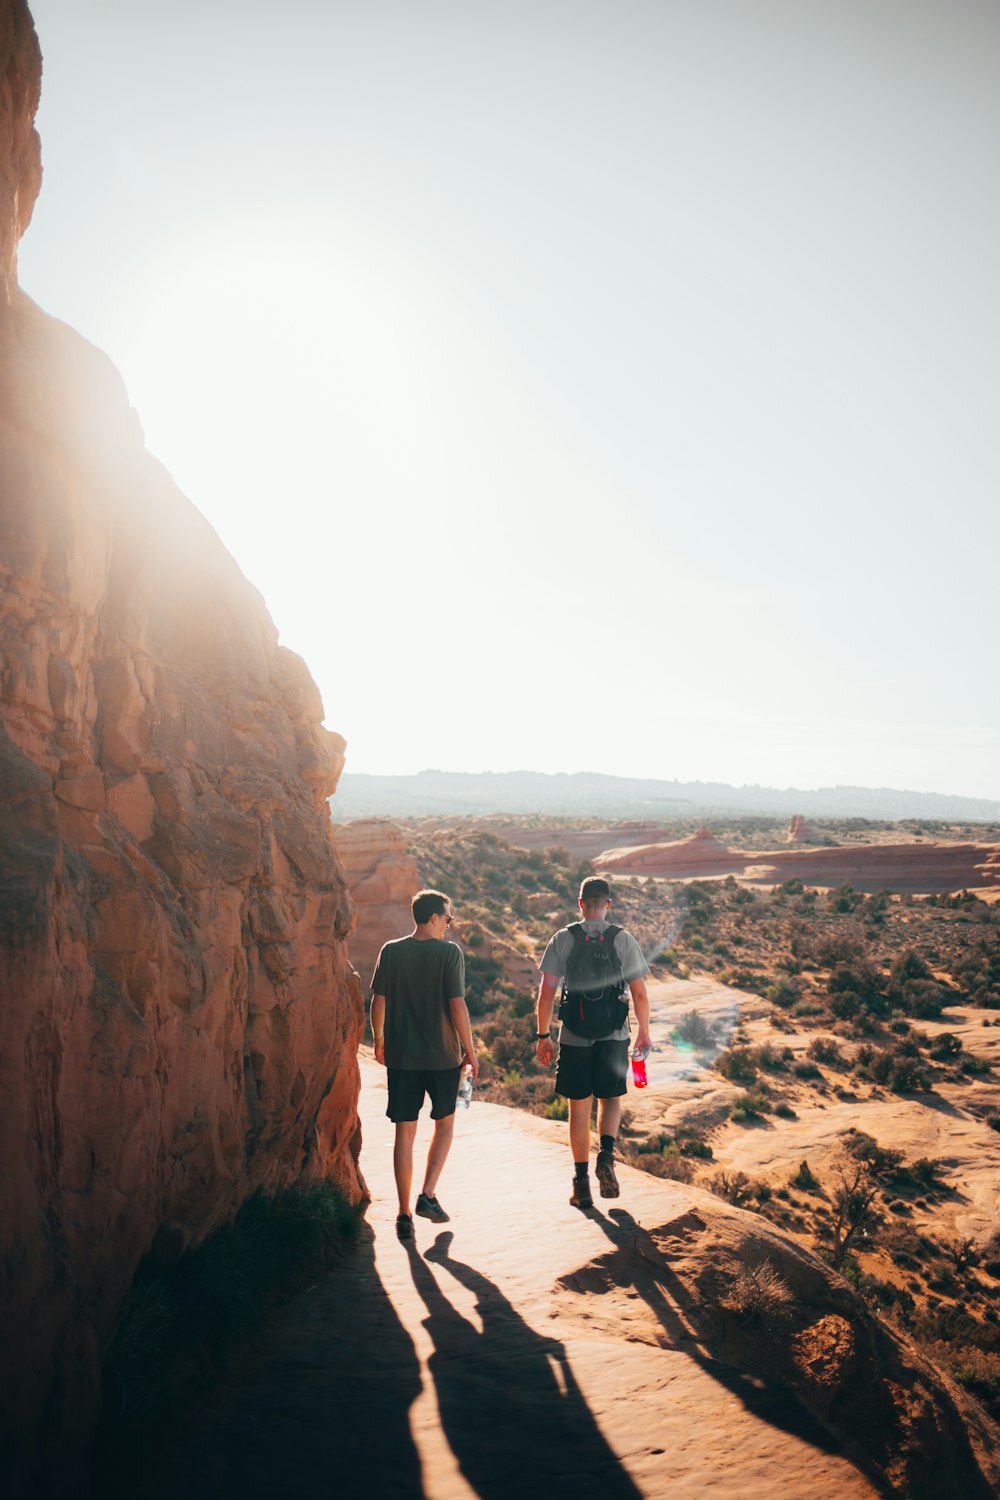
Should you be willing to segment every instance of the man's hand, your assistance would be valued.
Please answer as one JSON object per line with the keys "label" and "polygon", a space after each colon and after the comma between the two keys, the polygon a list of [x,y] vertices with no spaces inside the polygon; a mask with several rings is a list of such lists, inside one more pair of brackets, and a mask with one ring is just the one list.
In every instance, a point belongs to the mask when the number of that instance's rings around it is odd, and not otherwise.
{"label": "man's hand", "polygon": [[474,1050],[465,1049],[463,1052],[462,1067],[468,1066],[471,1069],[473,1082],[479,1077],[479,1065]]}
{"label": "man's hand", "polygon": [[640,1027],[635,1042],[635,1049],[647,1052],[651,1049],[652,1045],[650,1034],[648,1030]]}
{"label": "man's hand", "polygon": [[536,1062],[541,1066],[548,1068],[552,1067],[555,1057],[555,1047],[550,1036],[536,1041]]}
{"label": "man's hand", "polygon": [[385,1066],[384,1045],[384,1037],[375,1038],[374,1047],[375,1061],[381,1065]]}

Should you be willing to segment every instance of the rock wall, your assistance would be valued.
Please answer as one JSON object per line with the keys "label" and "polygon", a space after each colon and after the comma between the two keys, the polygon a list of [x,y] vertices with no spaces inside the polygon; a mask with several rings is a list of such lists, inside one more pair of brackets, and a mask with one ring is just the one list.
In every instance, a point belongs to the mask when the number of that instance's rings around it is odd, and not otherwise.
{"label": "rock wall", "polygon": [[423,885],[415,861],[407,851],[405,835],[397,825],[386,819],[364,819],[336,825],[334,831],[338,851],[347,873],[351,897],[355,905],[355,921],[349,941],[351,959],[366,986],[370,980],[378,953],[383,943],[390,939],[404,936],[412,930],[411,899]]}
{"label": "rock wall", "polygon": [[364,1022],[360,986],[347,961],[351,901],[329,831],[327,804],[343,763],[343,740],[323,729],[320,697],[301,660],[281,647],[265,606],[212,530],[148,453],[119,377],[104,356],[34,306],[15,286],[16,243],[38,188],[38,152],[32,124],[41,65],[29,15],[21,0],[0,0],[0,271],[0,773],[0,1426],[0,1467],[14,1488],[72,1493],[100,1399],[100,1363],[137,1264],[153,1245],[191,1246],[229,1218],[255,1189],[322,1174],[359,1198],[356,1049]]}

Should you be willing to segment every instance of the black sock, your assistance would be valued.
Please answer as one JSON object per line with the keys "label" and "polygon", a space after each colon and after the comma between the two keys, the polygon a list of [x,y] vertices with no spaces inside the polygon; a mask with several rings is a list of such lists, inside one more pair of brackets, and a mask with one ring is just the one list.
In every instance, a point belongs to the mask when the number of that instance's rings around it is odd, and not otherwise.
{"label": "black sock", "polygon": [[616,1138],[611,1135],[600,1135],[600,1151],[609,1155],[613,1155],[616,1142]]}
{"label": "black sock", "polygon": [[582,1162],[575,1162],[575,1177],[580,1180],[589,1176],[589,1160]]}

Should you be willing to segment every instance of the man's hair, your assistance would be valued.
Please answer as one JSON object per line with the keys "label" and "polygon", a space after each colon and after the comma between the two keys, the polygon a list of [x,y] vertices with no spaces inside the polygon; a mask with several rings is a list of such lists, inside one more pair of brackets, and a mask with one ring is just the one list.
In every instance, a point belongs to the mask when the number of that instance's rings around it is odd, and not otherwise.
{"label": "man's hair", "polygon": [[425,925],[434,915],[444,915],[451,898],[439,891],[431,889],[420,890],[412,899],[411,906],[413,919],[416,925]]}
{"label": "man's hair", "polygon": [[585,907],[595,906],[611,899],[611,889],[609,883],[601,877],[588,877],[580,884],[579,899]]}

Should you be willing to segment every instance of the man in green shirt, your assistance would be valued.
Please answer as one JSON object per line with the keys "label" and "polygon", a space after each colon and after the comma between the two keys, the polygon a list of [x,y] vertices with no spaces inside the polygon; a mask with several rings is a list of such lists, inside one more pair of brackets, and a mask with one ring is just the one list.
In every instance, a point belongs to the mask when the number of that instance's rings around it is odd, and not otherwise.
{"label": "man in green shirt", "polygon": [[385,943],[379,955],[372,981],[371,1021],[377,1061],[388,1069],[388,1116],[395,1124],[393,1166],[399,1202],[396,1230],[401,1240],[412,1239],[413,1225],[410,1209],[414,1146],[418,1117],[426,1095],[430,1097],[434,1127],[422,1189],[415,1204],[415,1213],[439,1223],[449,1220],[434,1193],[452,1142],[459,1080],[466,1065],[477,1078],[478,1067],[465,997],[464,958],[460,947],[444,937],[452,920],[450,898],[437,890],[422,890],[412,900],[414,931],[407,937]]}

